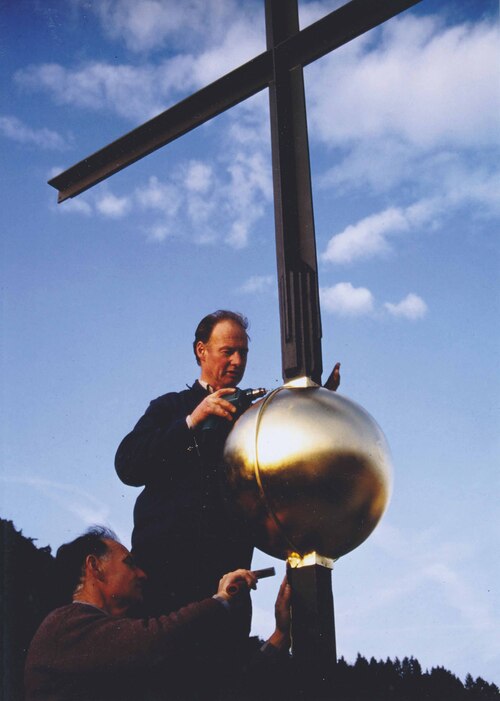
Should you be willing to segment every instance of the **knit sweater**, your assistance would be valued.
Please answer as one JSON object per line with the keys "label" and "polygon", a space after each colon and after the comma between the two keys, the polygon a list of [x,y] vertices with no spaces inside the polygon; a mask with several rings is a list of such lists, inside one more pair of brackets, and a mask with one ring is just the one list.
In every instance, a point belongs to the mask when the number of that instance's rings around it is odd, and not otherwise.
{"label": "knit sweater", "polygon": [[176,699],[191,698],[189,690],[193,687],[192,680],[200,681],[197,675],[196,660],[202,660],[206,669],[207,655],[216,651],[223,652],[225,646],[231,639],[231,614],[215,599],[207,599],[188,606],[167,616],[142,620],[122,617],[112,617],[90,604],[76,603],[54,610],[41,624],[29,648],[25,671],[25,701],[144,701],[152,699]]}

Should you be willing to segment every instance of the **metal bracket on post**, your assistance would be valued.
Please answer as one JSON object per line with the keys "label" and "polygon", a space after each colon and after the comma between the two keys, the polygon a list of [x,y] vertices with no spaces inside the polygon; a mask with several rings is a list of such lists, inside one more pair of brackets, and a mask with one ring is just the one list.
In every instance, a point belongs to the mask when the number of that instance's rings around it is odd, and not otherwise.
{"label": "metal bracket on post", "polygon": [[336,649],[333,598],[331,576],[334,561],[312,552],[303,558],[292,556],[287,559],[287,576],[292,589],[292,652],[295,675],[295,682],[304,699],[311,701],[331,697],[336,660]]}

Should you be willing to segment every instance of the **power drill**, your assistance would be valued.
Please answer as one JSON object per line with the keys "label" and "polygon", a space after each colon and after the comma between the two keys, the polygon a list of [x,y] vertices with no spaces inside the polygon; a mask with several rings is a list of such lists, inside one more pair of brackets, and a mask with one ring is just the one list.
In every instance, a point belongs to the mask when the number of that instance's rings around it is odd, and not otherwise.
{"label": "power drill", "polygon": [[[224,396],[223,399],[230,402],[237,410],[233,417],[233,421],[243,414],[255,400],[264,396],[268,390],[264,388],[252,389],[253,388],[244,389],[236,388],[235,392]],[[227,421],[222,417],[214,415],[210,415],[201,425],[201,430],[217,430],[218,428],[227,426]]]}

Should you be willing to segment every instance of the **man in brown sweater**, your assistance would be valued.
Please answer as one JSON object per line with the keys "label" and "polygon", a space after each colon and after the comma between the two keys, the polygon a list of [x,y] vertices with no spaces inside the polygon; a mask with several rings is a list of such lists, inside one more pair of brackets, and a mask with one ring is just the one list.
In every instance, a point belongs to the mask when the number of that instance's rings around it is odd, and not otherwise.
{"label": "man in brown sweater", "polygon": [[[224,575],[214,596],[187,606],[174,613],[156,618],[138,619],[127,617],[129,610],[142,601],[142,586],[147,576],[135,563],[132,556],[110,531],[95,527],[71,543],[61,546],[56,556],[62,584],[72,595],[72,603],[55,610],[44,620],[34,637],[28,652],[25,674],[26,701],[95,701],[210,698],[210,676],[216,676],[222,665],[231,664],[231,656],[238,644],[238,613],[250,590],[256,587],[256,578],[249,570],[240,570]],[[283,582],[276,605],[276,630],[265,645],[265,655],[289,648],[289,587]],[[239,590],[236,595],[228,593],[235,589]]]}

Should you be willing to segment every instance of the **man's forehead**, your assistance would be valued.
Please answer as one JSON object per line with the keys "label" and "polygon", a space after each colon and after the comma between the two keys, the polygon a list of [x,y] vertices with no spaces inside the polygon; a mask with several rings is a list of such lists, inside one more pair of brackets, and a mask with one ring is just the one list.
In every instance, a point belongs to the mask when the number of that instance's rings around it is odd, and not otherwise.
{"label": "man's forehead", "polygon": [[110,552],[118,557],[126,557],[130,554],[126,547],[120,543],[116,541],[109,539],[105,539],[106,544]]}
{"label": "man's forehead", "polygon": [[215,324],[208,342],[224,346],[224,345],[242,347],[248,347],[248,337],[244,328],[236,322],[229,320],[224,320]]}

